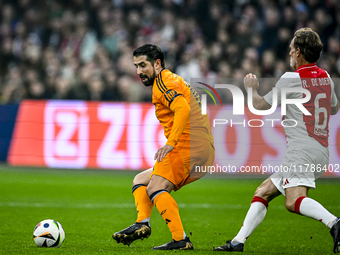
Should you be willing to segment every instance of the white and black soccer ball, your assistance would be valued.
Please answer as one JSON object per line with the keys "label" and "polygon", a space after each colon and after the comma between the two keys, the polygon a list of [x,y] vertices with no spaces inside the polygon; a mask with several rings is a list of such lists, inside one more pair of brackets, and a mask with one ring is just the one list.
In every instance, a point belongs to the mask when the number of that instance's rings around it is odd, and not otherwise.
{"label": "white and black soccer ball", "polygon": [[47,219],[42,221],[38,223],[34,229],[33,233],[33,237],[35,242],[38,247],[53,247],[57,248],[61,246],[65,238],[65,234],[64,230],[62,226],[59,222],[56,221],[51,219]]}

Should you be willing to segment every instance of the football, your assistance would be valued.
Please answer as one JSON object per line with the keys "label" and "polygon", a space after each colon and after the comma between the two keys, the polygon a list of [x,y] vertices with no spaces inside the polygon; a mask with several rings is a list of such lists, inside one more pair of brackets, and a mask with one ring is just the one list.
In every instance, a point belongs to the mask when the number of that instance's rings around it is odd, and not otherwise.
{"label": "football", "polygon": [[57,248],[61,246],[62,245],[65,238],[65,234],[64,230],[62,226],[59,222],[56,221],[51,219],[47,219],[42,221],[38,223],[34,229],[33,234],[34,241],[38,247],[53,247]]}

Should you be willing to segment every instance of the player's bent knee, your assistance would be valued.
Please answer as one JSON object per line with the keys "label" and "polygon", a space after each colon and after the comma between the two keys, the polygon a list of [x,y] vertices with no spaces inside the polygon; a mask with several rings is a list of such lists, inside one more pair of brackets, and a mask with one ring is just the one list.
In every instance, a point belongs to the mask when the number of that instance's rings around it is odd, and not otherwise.
{"label": "player's bent knee", "polygon": [[269,197],[270,197],[266,191],[267,190],[265,190],[262,188],[258,187],[255,192],[254,195],[254,197],[259,197],[269,202]]}
{"label": "player's bent knee", "polygon": [[295,210],[295,200],[291,199],[289,199],[286,197],[285,205],[287,210],[290,212],[293,212],[294,214]]}
{"label": "player's bent knee", "polygon": [[260,185],[258,188],[257,186],[256,192],[255,190],[254,196],[262,197],[263,195],[263,189]]}
{"label": "player's bent knee", "polygon": [[302,201],[305,197],[307,197],[308,188],[303,186],[299,186],[297,187],[292,187],[285,189],[286,197],[286,202],[285,202],[287,210],[291,212],[296,212],[294,213],[300,214],[300,205]]}
{"label": "player's bent knee", "polygon": [[264,199],[268,198],[268,196],[270,193],[269,187],[267,186],[266,181],[264,182],[258,187],[257,188],[254,194],[254,196],[256,196],[260,197]]}
{"label": "player's bent knee", "polygon": [[152,185],[149,184],[146,189],[146,192],[149,197],[156,192],[160,190],[163,190],[168,192],[169,194],[171,191],[168,187],[161,185],[154,185],[150,184]]}
{"label": "player's bent knee", "polygon": [[148,185],[146,189],[146,192],[149,197],[155,193],[156,192],[160,190],[166,190],[159,187],[156,187]]}
{"label": "player's bent knee", "polygon": [[149,184],[146,189],[146,192],[149,197],[151,197],[149,196],[155,192],[157,190],[152,187],[151,188]]}
{"label": "player's bent knee", "polygon": [[140,184],[147,185],[149,184],[150,180],[150,176],[152,172],[152,169],[147,169],[149,170],[146,170],[136,175],[133,180],[132,185],[133,186]]}
{"label": "player's bent knee", "polygon": [[254,196],[260,197],[269,202],[274,198],[281,194],[280,193],[270,179],[268,178],[257,188],[254,194]]}
{"label": "player's bent knee", "polygon": [[153,175],[150,181],[147,186],[146,191],[149,196],[155,192],[159,190],[165,190],[170,193],[174,188],[176,186],[168,180],[163,177],[155,175]]}
{"label": "player's bent knee", "polygon": [[142,182],[142,177],[141,179],[139,175],[141,174],[137,174],[134,178],[132,184],[132,186],[134,186],[138,184],[145,184],[143,183]]}

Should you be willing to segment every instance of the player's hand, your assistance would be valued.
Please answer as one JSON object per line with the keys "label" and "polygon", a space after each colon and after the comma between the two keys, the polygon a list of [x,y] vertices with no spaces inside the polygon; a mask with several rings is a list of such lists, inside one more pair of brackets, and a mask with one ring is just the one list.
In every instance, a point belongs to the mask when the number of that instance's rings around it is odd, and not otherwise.
{"label": "player's hand", "polygon": [[154,159],[158,161],[159,162],[163,161],[162,160],[167,154],[168,153],[174,149],[174,147],[170,145],[166,144],[166,145],[162,147],[159,149],[158,150],[155,155]]}
{"label": "player's hand", "polygon": [[247,92],[248,90],[249,86],[250,87],[256,90],[258,90],[259,86],[259,84],[255,74],[250,73],[248,74],[244,77],[244,87]]}

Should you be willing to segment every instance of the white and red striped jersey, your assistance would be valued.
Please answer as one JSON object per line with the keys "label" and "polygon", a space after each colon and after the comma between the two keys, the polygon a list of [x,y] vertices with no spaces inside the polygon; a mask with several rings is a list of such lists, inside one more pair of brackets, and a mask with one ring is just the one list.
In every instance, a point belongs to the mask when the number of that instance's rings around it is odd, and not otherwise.
{"label": "white and red striped jersey", "polygon": [[[310,92],[311,96],[310,100],[302,105],[312,114],[310,115],[304,115],[300,109],[293,104],[287,104],[286,115],[282,118],[295,120],[298,124],[294,127],[284,127],[288,145],[292,143],[299,146],[316,146],[320,144],[325,147],[328,147],[328,141],[329,131],[328,126],[331,108],[337,106],[337,99],[334,90],[334,84],[328,73],[324,70],[318,67],[314,64],[304,65],[300,66],[295,72],[287,72],[283,74],[275,86],[277,89],[277,101],[279,106],[281,103],[281,88],[301,88],[306,89]],[[287,99],[296,99],[306,97],[302,92],[289,92],[285,95]],[[272,106],[273,99],[273,95],[272,91],[263,97]]]}

